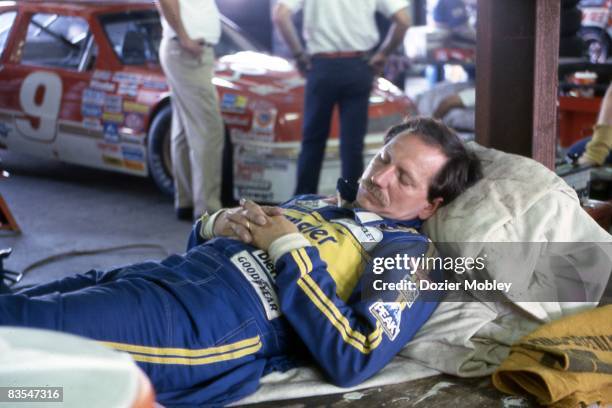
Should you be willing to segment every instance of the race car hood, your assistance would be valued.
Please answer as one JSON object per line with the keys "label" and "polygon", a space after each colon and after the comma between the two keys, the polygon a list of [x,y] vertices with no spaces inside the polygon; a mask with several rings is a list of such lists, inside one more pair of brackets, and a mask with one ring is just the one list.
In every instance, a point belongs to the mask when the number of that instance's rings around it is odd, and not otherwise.
{"label": "race car hood", "polygon": [[[292,93],[295,88],[303,88],[305,80],[287,59],[250,51],[244,51],[222,57],[218,61],[214,78],[215,85],[239,91],[247,92],[261,96]],[[297,92],[300,96],[303,92]]]}

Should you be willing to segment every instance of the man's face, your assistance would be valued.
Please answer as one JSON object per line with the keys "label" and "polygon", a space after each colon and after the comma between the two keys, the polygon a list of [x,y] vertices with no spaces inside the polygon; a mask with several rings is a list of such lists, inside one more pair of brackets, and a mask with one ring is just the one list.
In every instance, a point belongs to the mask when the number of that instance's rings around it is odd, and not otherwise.
{"label": "man's face", "polygon": [[387,218],[402,220],[408,220],[416,218],[427,219],[433,214],[442,202],[442,198],[436,198],[432,204],[427,198],[430,181],[446,163],[447,158],[439,148],[425,144],[420,137],[406,133],[395,136],[393,140],[382,148],[369,164],[364,173],[360,182],[357,197],[357,202],[360,207],[376,213]]}

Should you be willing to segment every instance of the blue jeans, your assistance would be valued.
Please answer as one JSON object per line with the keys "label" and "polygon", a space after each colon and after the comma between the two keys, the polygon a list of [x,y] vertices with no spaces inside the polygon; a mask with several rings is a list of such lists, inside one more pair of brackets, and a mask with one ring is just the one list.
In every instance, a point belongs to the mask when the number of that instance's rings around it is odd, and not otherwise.
{"label": "blue jeans", "polygon": [[364,139],[367,131],[369,98],[373,81],[373,74],[367,62],[363,57],[349,58],[323,58],[313,57],[311,70],[307,73],[302,144],[298,162],[296,195],[316,193],[317,191],[326,144],[329,134],[334,106],[338,105],[340,117],[340,152],[342,177],[353,183],[357,181],[363,172],[363,151]]}

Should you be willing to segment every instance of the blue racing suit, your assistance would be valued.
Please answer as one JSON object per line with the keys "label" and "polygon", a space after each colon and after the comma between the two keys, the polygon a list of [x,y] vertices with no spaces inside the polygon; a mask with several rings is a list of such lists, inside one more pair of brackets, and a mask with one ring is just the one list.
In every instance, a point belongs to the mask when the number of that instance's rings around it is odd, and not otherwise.
{"label": "blue racing suit", "polygon": [[[160,262],[147,262],[103,272],[93,271],[8,295],[0,295],[0,325],[28,326],[64,331],[90,337],[118,350],[130,353],[151,379],[161,403],[170,406],[191,405],[224,405],[254,392],[262,376],[273,370],[285,370],[310,357],[314,359],[332,382],[343,387],[361,383],[386,365],[428,319],[438,303],[413,294],[409,301],[388,302],[374,296],[362,296],[363,279],[376,254],[421,256],[430,252],[432,243],[414,229],[420,226],[418,221],[403,222],[385,219],[365,210],[340,208],[329,204],[317,196],[299,196],[283,204],[286,216],[311,244],[281,254],[275,265],[266,252],[230,238],[216,238],[206,242],[201,238],[199,221],[194,227],[186,254],[171,256]],[[429,280],[439,280],[435,273],[430,273]]]}

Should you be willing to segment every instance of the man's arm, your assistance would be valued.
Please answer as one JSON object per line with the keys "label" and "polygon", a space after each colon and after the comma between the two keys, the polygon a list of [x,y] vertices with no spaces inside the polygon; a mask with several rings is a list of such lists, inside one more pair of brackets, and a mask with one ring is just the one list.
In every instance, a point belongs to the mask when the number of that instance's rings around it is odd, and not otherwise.
{"label": "man's arm", "polygon": [[612,148],[612,83],[608,88],[603,99],[592,139],[587,145],[585,152],[580,158],[579,163],[583,164],[598,165],[602,165],[606,160]]}
{"label": "man's arm", "polygon": [[[377,297],[361,299],[349,304],[336,294],[336,283],[328,272],[326,263],[319,257],[318,249],[310,244],[290,221],[282,217],[271,217],[265,227],[253,227],[253,244],[268,251],[276,266],[277,275],[276,280],[277,292],[282,312],[308,348],[314,358],[334,384],[345,387],[361,383],[384,367],[416,333],[429,317],[437,305],[437,302],[423,301],[422,297],[410,302],[385,303]],[[427,253],[430,244],[423,236],[407,234],[400,242],[393,242],[404,251],[398,255],[420,256]]]}
{"label": "man's arm", "polygon": [[380,74],[383,70],[388,57],[402,42],[406,32],[410,24],[410,19],[407,8],[404,8],[399,10],[392,15],[392,24],[385,39],[376,52],[371,58],[369,62],[370,65],[377,74]]}
{"label": "man's arm", "polygon": [[275,7],[273,11],[272,19],[274,23],[278,28],[282,37],[290,49],[298,65],[299,70],[303,73],[309,69],[310,69],[310,58],[305,51],[302,45],[294,23],[293,23],[291,10],[284,3],[278,3]]}
{"label": "man's arm", "polygon": [[180,9],[179,0],[157,0],[156,3],[160,12],[177,35],[181,46],[195,57],[201,57],[204,48],[202,43],[203,39],[191,39],[187,33],[182,21],[180,14]]}

